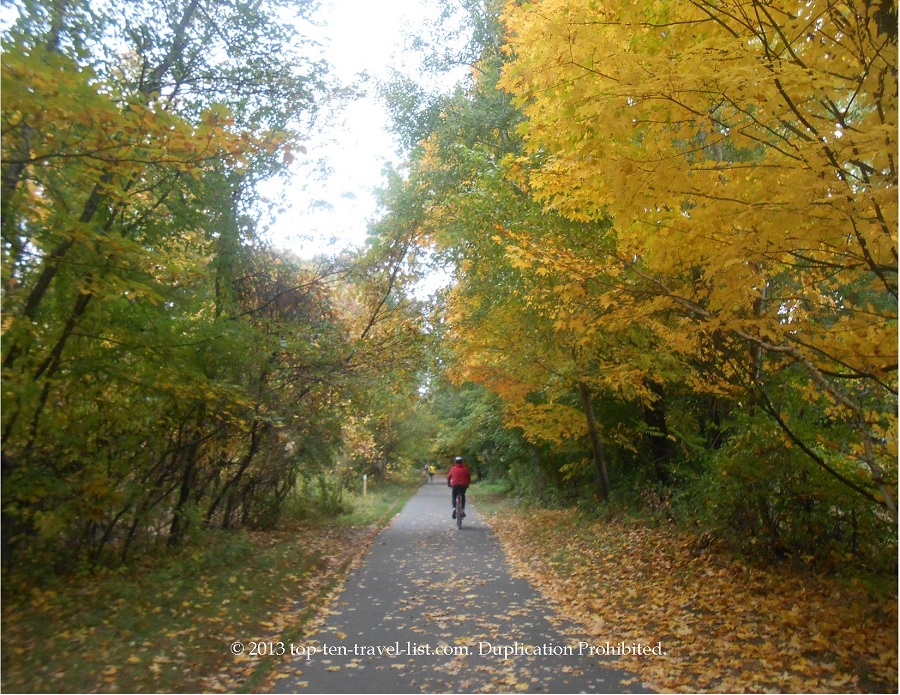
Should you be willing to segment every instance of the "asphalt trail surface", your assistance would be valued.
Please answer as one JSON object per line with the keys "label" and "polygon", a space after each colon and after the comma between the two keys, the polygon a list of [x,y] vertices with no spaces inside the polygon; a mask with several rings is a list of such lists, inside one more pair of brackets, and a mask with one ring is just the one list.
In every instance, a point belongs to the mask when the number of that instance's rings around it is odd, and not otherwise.
{"label": "asphalt trail surface", "polygon": [[436,478],[434,483],[424,485],[388,527],[378,536],[366,558],[348,578],[318,634],[310,642],[295,647],[300,654],[287,662],[273,693],[404,693],[509,692],[591,693],[646,692],[634,675],[609,668],[610,657],[592,655],[579,642],[597,646],[597,638],[580,637],[577,628],[556,616],[552,608],[527,581],[510,574],[501,546],[477,514],[477,485],[469,489],[467,515],[461,531],[451,518],[450,490]]}

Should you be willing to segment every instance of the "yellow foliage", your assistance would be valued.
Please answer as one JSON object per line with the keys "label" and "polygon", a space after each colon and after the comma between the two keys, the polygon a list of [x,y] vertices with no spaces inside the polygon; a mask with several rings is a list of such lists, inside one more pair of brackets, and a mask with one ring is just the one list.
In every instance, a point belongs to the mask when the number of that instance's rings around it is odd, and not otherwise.
{"label": "yellow foliage", "polygon": [[[574,220],[614,219],[617,248],[605,254],[570,252],[565,238],[537,243],[518,237],[508,251],[514,266],[569,274],[570,283],[557,286],[558,299],[591,308],[594,321],[572,312],[557,317],[556,328],[583,334],[585,344],[601,332],[638,325],[649,330],[670,350],[693,360],[719,350],[729,359],[734,345],[743,344],[748,360],[758,351],[799,364],[810,376],[808,399],[831,402],[830,417],[854,423],[860,439],[851,445],[877,481],[895,462],[876,453],[877,431],[894,428],[897,354],[897,168],[897,28],[884,27],[879,3],[820,0],[805,3],[728,0],[718,3],[611,0],[508,2],[505,13],[510,60],[501,82],[527,117],[520,127],[528,155],[508,164],[512,178],[522,179],[546,209]],[[613,265],[623,274],[614,290],[580,298],[573,288],[610,286]],[[882,395],[885,408],[867,412],[862,404],[873,392],[855,386],[863,382]],[[736,365],[721,368],[721,382],[703,384],[705,391],[727,390]]]}

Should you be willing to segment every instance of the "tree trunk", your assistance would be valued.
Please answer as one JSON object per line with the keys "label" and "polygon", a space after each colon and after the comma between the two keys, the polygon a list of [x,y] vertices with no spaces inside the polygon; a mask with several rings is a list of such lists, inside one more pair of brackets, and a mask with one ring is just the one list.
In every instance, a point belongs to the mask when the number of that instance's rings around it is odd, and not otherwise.
{"label": "tree trunk", "polygon": [[[240,462],[237,472],[227,482],[223,487],[209,508],[206,515],[206,523],[208,527],[211,523],[216,511],[223,500],[229,497],[231,491],[239,482],[245,472],[252,462],[260,446],[260,433],[268,428],[258,421],[254,421],[252,426],[250,446],[247,453]],[[229,520],[227,514],[222,524],[222,528],[227,528]]]}
{"label": "tree trunk", "polygon": [[651,460],[656,480],[661,483],[668,483],[670,476],[668,465],[674,457],[674,448],[672,442],[669,438],[666,420],[665,404],[662,386],[657,382],[646,379],[645,384],[654,395],[656,399],[651,403],[642,403],[642,411],[644,420],[649,429],[648,438]]}
{"label": "tree trunk", "polygon": [[580,382],[579,386],[583,410],[587,421],[589,437],[590,437],[594,460],[599,476],[601,500],[608,501],[610,488],[605,458],[600,440],[598,428],[592,402],[592,394],[586,384]]}

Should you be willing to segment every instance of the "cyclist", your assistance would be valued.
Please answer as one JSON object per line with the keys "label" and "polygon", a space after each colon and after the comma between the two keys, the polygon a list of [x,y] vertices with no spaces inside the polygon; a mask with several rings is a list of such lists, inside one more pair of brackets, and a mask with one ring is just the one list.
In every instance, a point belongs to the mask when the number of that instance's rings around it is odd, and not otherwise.
{"label": "cyclist", "polygon": [[428,466],[427,471],[429,478],[429,483],[433,483],[433,478],[436,471],[436,467],[432,464]]}
{"label": "cyclist", "polygon": [[[471,482],[471,474],[469,469],[465,464],[462,456],[457,456],[448,474],[448,486],[452,488],[452,493],[451,500],[453,511],[451,517],[456,519],[456,506],[457,496],[462,495],[461,506],[465,510],[466,500],[466,491]],[[463,510],[463,518],[466,514]]]}

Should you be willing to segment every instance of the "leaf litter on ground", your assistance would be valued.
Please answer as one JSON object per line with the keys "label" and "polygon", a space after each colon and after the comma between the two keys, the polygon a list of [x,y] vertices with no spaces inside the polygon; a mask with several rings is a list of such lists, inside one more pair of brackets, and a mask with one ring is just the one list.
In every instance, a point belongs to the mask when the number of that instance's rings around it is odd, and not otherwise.
{"label": "leaf litter on ground", "polygon": [[848,581],[787,565],[765,569],[743,562],[714,547],[699,545],[695,535],[670,528],[653,528],[630,518],[587,520],[575,510],[525,510],[504,504],[486,517],[516,571],[534,584],[568,617],[580,624],[599,644],[661,644],[666,656],[621,656],[616,664],[638,675],[649,688],[665,692],[897,692],[897,594],[876,595],[860,581]]}
{"label": "leaf litter on ground", "polygon": [[381,522],[361,526],[309,523],[280,532],[248,533],[225,541],[224,548],[215,543],[170,562],[125,570],[103,572],[57,581],[52,588],[24,588],[5,581],[2,611],[2,690],[9,692],[232,692],[254,689],[286,660],[231,654],[231,642],[286,641],[301,630],[304,621],[315,620],[317,608],[341,575],[363,554],[382,526]]}

